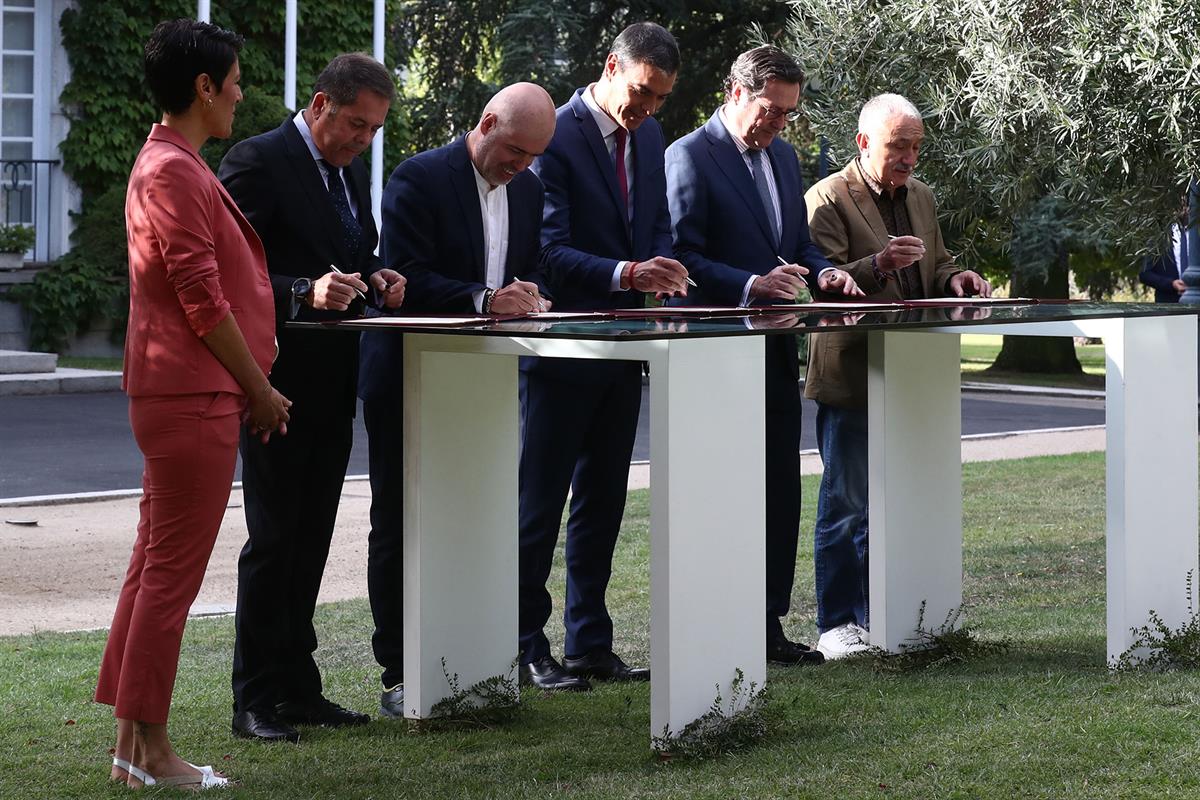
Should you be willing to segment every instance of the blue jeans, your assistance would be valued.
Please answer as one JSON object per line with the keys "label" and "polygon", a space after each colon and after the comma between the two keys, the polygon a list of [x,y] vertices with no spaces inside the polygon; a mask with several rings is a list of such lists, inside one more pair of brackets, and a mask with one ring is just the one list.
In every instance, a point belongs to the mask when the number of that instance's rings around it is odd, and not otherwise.
{"label": "blue jeans", "polygon": [[823,632],[848,623],[869,627],[868,540],[868,463],[867,414],[865,410],[846,409],[818,402],[816,425],[818,446],[824,467],[820,489],[814,535],[814,563],[818,630]]}

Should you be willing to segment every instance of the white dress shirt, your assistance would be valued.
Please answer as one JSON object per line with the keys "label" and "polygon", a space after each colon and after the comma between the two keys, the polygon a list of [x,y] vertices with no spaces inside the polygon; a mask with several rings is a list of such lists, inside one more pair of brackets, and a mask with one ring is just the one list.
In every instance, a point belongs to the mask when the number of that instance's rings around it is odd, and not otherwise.
{"label": "white dress shirt", "polygon": [[[471,163],[477,188],[482,220],[484,267],[484,283],[488,288],[497,289],[503,286],[505,268],[509,243],[509,214],[507,198],[507,185],[492,187]],[[484,290],[480,290],[472,295],[476,311],[482,312],[482,305]]]}
{"label": "white dress shirt", "polygon": [[[323,157],[313,140],[311,131],[304,117],[304,109],[301,109],[292,119],[315,161],[323,183],[328,187],[329,177],[328,170],[322,162]],[[343,186],[349,207],[356,220],[358,219],[358,210],[356,201],[351,191],[342,169],[338,168],[339,174],[342,178]]]}
{"label": "white dress shirt", "polygon": [[[601,134],[608,153],[615,166],[616,150],[616,132],[619,126],[598,104],[593,95],[593,90],[596,84],[592,83],[582,93],[581,98],[591,113]],[[631,221],[634,204],[634,173],[633,140],[631,135],[626,139],[625,156],[625,167],[628,189],[627,212]],[[629,262],[625,260],[616,263],[610,283],[610,291],[620,291],[621,273]]]}

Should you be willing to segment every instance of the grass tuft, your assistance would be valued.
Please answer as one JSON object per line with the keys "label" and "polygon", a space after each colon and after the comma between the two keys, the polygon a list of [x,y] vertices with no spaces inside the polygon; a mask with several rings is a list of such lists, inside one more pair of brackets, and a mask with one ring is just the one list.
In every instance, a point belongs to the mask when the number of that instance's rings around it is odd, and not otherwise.
{"label": "grass tuft", "polygon": [[766,686],[759,687],[754,681],[746,684],[744,672],[737,668],[731,687],[729,702],[725,704],[719,684],[716,688],[716,696],[708,711],[675,734],[665,727],[661,735],[652,737],[651,748],[662,761],[684,760],[691,761],[713,758],[745,750],[766,738],[770,729],[769,701]]}
{"label": "grass tuft", "polygon": [[1161,672],[1172,670],[1194,670],[1200,667],[1200,616],[1194,606],[1193,571],[1188,571],[1185,588],[1188,612],[1187,618],[1175,629],[1167,625],[1155,610],[1149,611],[1149,624],[1131,629],[1134,639],[1130,647],[1115,659],[1112,666],[1116,670],[1122,672],[1140,671]]}
{"label": "grass tuft", "polygon": [[900,645],[899,651],[893,652],[874,646],[868,652],[875,670],[884,673],[901,673],[940,668],[956,664],[964,664],[1006,653],[1009,647],[1007,641],[992,641],[980,640],[969,626],[958,625],[964,609],[962,605],[950,610],[941,624],[935,628],[925,628],[926,601],[922,601],[919,610],[916,632],[910,640]]}

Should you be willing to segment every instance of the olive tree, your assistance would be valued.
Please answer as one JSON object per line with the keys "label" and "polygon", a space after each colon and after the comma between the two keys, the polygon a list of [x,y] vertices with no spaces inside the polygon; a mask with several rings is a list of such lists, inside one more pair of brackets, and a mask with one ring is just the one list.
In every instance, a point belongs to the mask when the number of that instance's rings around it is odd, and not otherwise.
{"label": "olive tree", "polygon": [[[1139,258],[1160,242],[1166,225],[1176,215],[1187,176],[1200,175],[1200,8],[1196,0],[792,0],[786,46],[799,58],[812,80],[808,109],[812,126],[844,160],[852,155],[858,110],[866,99],[885,90],[902,93],[915,103],[926,118],[926,136],[919,173],[936,191],[948,239],[966,266],[1009,279],[1014,296],[1066,297],[1071,265],[1092,295],[1104,295],[1135,274]],[[1048,372],[1079,368],[1068,340],[1024,348],[1009,339],[996,365]]]}

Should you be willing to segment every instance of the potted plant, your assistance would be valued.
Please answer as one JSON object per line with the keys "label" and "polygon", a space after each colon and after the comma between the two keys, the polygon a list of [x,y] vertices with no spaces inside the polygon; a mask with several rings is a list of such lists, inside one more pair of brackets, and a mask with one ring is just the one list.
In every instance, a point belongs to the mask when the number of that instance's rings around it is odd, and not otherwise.
{"label": "potted plant", "polygon": [[34,245],[36,238],[34,227],[18,224],[0,224],[0,270],[14,270],[19,269],[23,266],[25,253]]}

